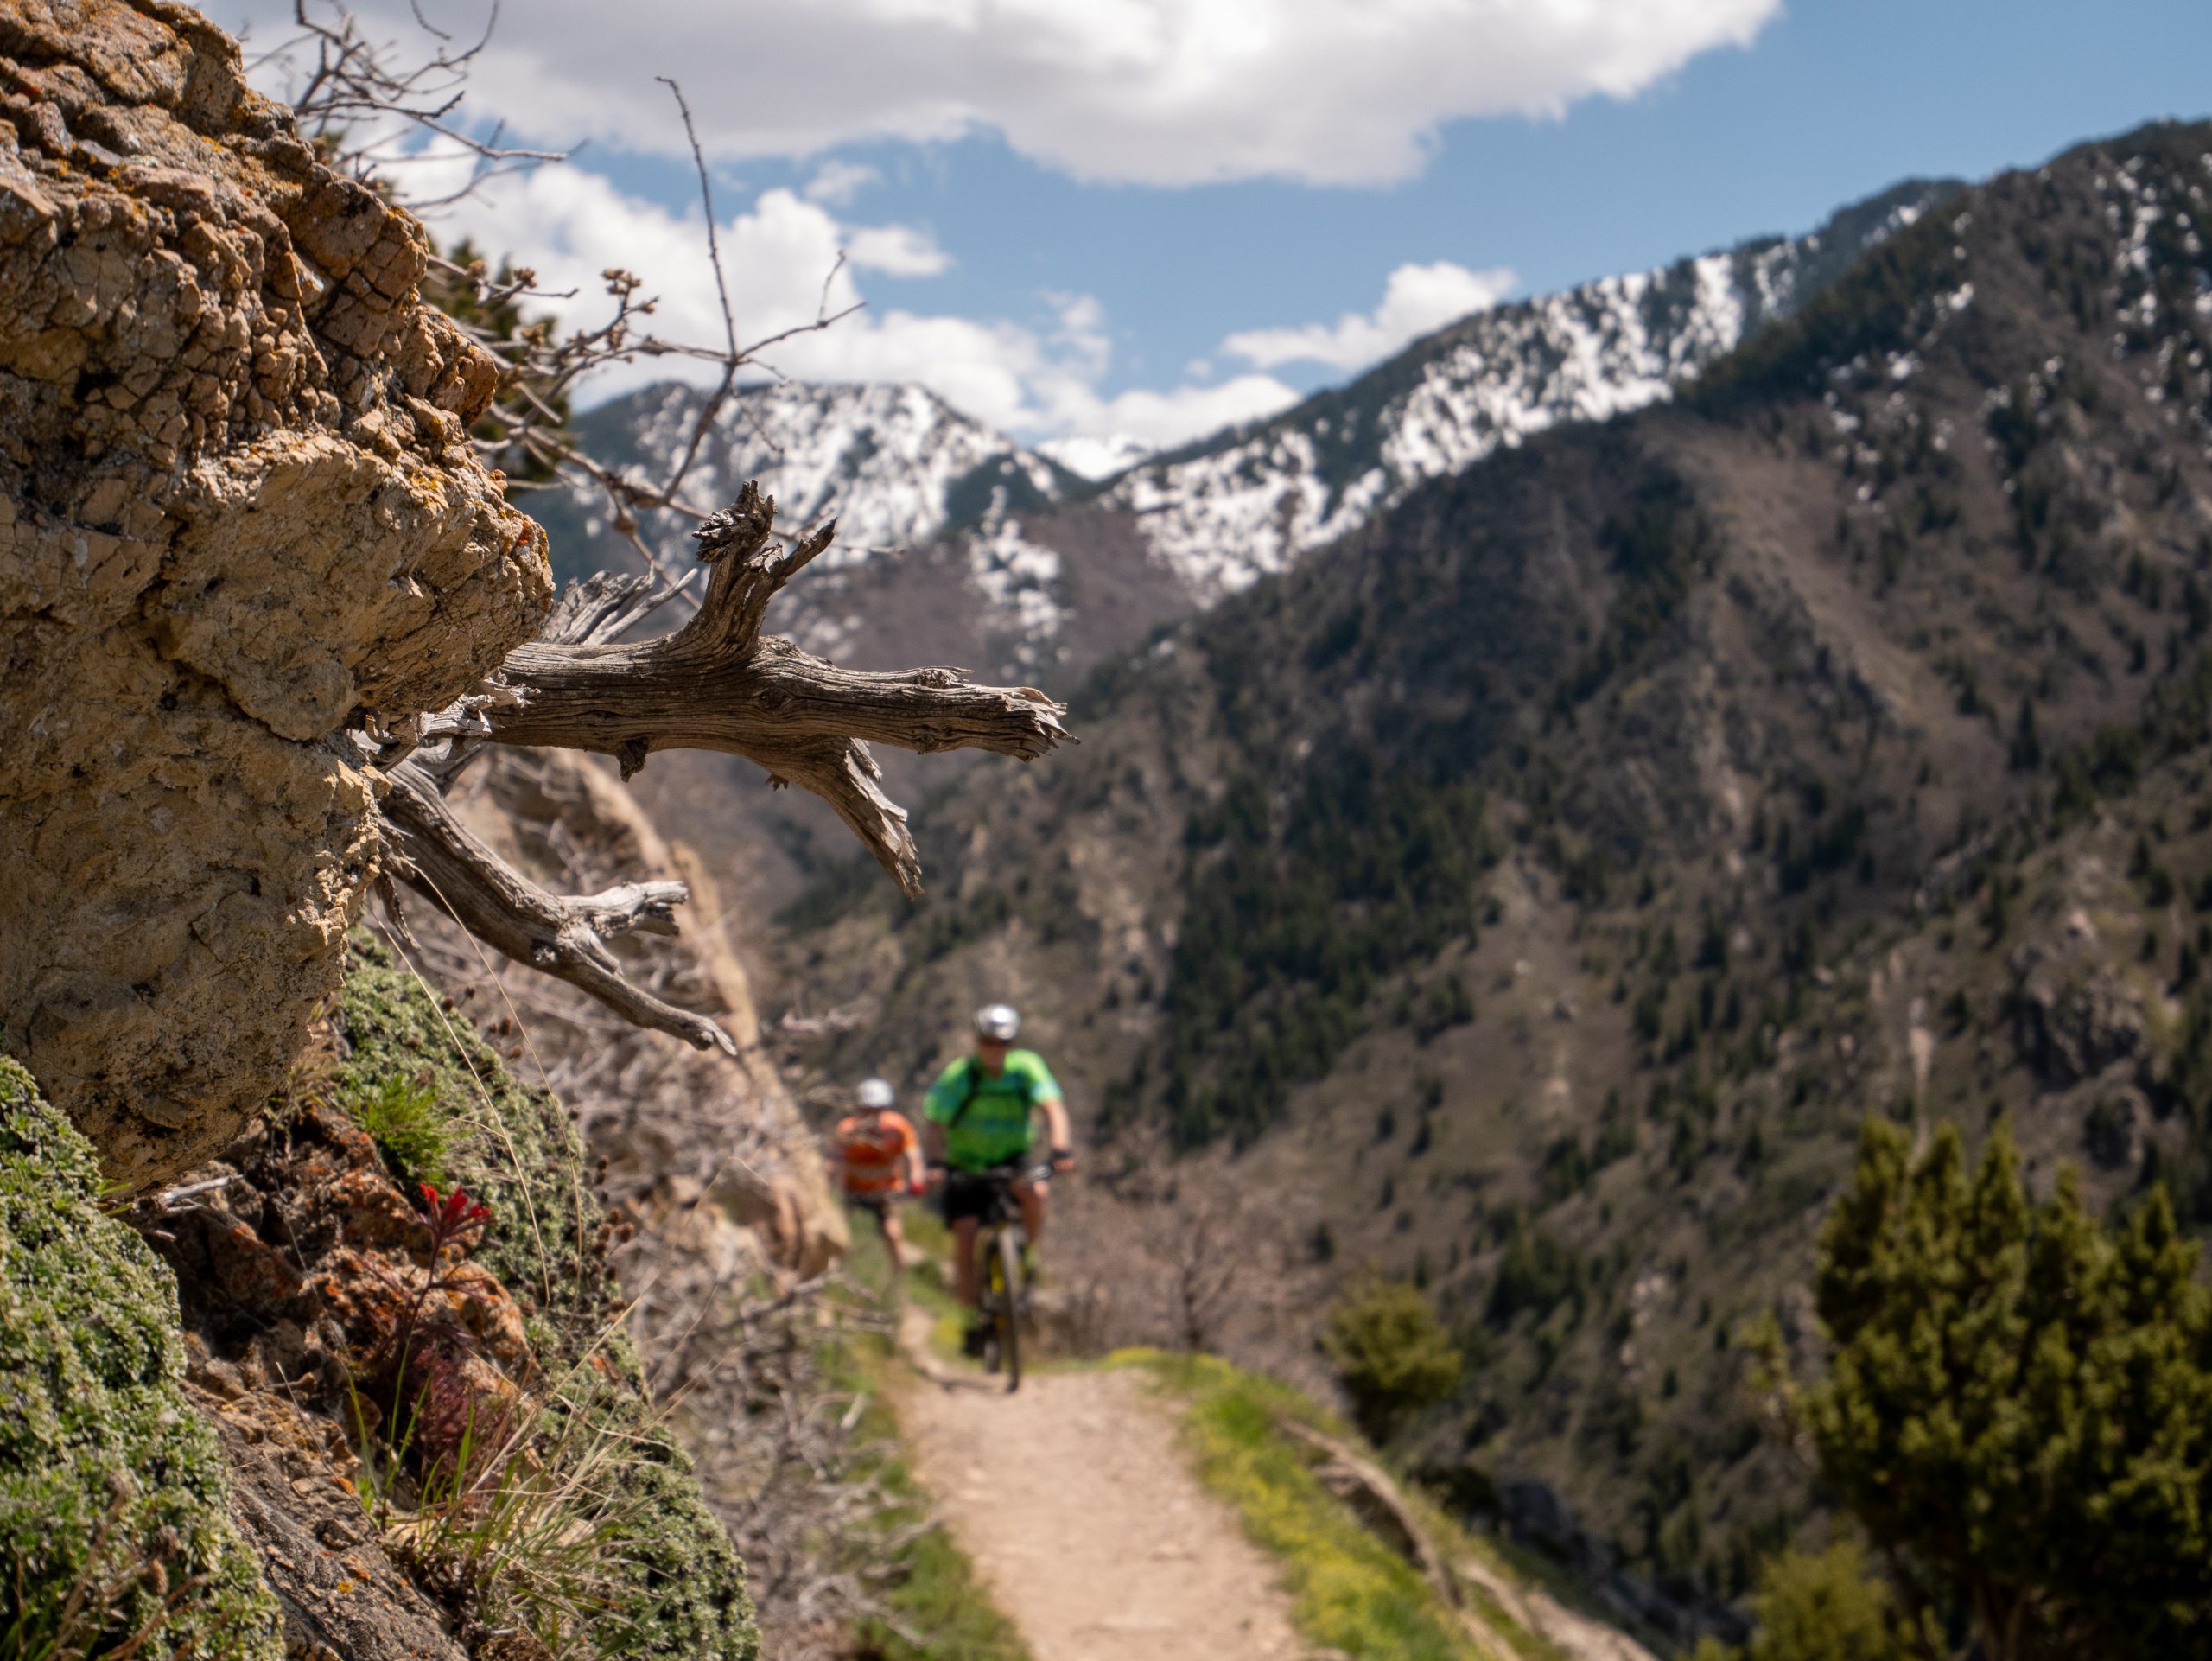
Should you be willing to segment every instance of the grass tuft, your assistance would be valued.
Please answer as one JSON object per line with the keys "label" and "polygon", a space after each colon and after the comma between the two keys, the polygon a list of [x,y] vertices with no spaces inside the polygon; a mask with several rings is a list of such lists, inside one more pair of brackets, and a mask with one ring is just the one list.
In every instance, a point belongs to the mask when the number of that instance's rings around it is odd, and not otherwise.
{"label": "grass tuft", "polygon": [[386,1076],[372,1086],[357,1085],[340,1098],[347,1112],[367,1134],[396,1176],[404,1181],[427,1182],[443,1188],[448,1184],[448,1161],[466,1136],[463,1130],[444,1106],[435,1085],[418,1086],[398,1076]]}

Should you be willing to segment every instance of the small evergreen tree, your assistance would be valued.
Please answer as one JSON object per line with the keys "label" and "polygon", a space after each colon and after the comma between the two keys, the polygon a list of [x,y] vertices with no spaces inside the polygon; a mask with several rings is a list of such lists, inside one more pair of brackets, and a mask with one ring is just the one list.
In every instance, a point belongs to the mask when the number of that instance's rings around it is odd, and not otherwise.
{"label": "small evergreen tree", "polygon": [[2205,1654],[2212,1645],[2212,1295],[2195,1281],[2197,1248],[2180,1237],[2164,1190],[2154,1188],[2128,1217],[2106,1227],[2085,1212],[2070,1171],[2041,1204],[2025,1194],[2013,1145],[2001,1127],[1971,1170],[1957,1131],[1946,1126],[1916,1161],[1905,1132],[1877,1118],[1865,1127],[1854,1181],[1827,1221],[1815,1272],[1816,1308],[1833,1348],[1825,1378],[1783,1391],[1817,1454],[1822,1478],[1880,1548],[1911,1620],[1962,1619],[1987,1661],[2064,1657],[2162,1658]]}
{"label": "small evergreen tree", "polygon": [[1459,1379],[1463,1359],[1424,1294],[1410,1282],[1370,1280],[1357,1285],[1338,1300],[1324,1330],[1324,1347],[1334,1363],[1362,1429],[1375,1442],[1385,1441],[1414,1413],[1447,1397]]}
{"label": "small evergreen tree", "polygon": [[2021,700],[2009,754],[2009,764],[2014,771],[2033,771],[2041,766],[2043,756],[2042,744],[2037,732],[2032,698],[2024,695]]}
{"label": "small evergreen tree", "polygon": [[1751,1605],[1760,1626],[1749,1645],[1736,1651],[1708,1638],[1694,1651],[1691,1661],[1910,1661],[1930,1652],[1908,1629],[1885,1583],[1867,1574],[1863,1549],[1847,1538],[1816,1555],[1789,1550],[1768,1563]]}

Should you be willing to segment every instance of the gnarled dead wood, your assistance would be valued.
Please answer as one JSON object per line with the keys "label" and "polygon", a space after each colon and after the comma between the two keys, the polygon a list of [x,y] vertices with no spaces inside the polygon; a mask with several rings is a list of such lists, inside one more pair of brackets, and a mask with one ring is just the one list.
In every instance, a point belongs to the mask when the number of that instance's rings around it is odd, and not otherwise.
{"label": "gnarled dead wood", "polygon": [[1287,1415],[1278,1419],[1282,1429],[1319,1456],[1315,1473],[1323,1484],[1351,1506],[1362,1523],[1420,1571],[1441,1600],[1455,1608],[1462,1603],[1461,1593],[1440,1553],[1395,1481],[1380,1467],[1345,1443]]}
{"label": "gnarled dead wood", "polygon": [[903,811],[883,793],[868,741],[886,742],[922,754],[970,747],[1033,760],[1066,736],[1061,705],[1034,689],[977,685],[948,667],[872,674],[842,670],[760,631],[767,604],[789,579],[830,544],[834,525],[785,548],[773,534],[774,502],[749,482],[738,500],[696,532],[710,575],[700,611],[679,631],[645,642],[609,640],[606,620],[623,614],[622,595],[564,608],[559,639],[539,639],[512,652],[500,672],[518,701],[484,711],[494,743],[577,748],[615,755],[626,779],[657,749],[708,748],[742,755],[766,769],[772,786],[798,784],[826,799],[910,895],[919,893],[919,867]]}
{"label": "gnarled dead wood", "polygon": [[404,864],[398,874],[476,936],[512,958],[580,988],[633,1024],[673,1034],[699,1048],[715,1047],[734,1056],[737,1044],[714,1020],[664,1002],[627,980],[605,941],[631,929],[671,936],[677,932],[672,909],[690,898],[686,885],[679,881],[627,882],[590,896],[557,896],[528,880],[465,827],[447,806],[432,776],[410,760],[391,768],[381,811]]}

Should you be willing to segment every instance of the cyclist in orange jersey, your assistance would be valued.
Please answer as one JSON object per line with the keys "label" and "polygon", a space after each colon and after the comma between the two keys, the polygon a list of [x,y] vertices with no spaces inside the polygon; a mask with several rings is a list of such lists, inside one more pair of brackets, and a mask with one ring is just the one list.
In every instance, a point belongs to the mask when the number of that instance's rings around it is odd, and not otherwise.
{"label": "cyclist in orange jersey", "polygon": [[835,1131],[835,1152],[830,1161],[849,1206],[875,1217],[885,1239],[894,1282],[903,1270],[904,1238],[897,1208],[899,1200],[924,1191],[924,1168],[920,1143],[912,1123],[893,1109],[895,1096],[892,1085],[878,1077],[864,1080],[856,1091],[857,1111],[839,1121]]}

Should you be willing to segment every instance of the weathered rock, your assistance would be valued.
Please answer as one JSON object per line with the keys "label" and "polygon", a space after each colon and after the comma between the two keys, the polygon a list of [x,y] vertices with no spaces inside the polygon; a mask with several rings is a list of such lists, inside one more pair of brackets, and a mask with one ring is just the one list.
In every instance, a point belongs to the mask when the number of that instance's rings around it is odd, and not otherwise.
{"label": "weathered rock", "polygon": [[546,1066],[589,1062],[594,1077],[625,1080],[620,1091],[582,1090],[573,1096],[590,1144],[607,1158],[609,1191],[626,1196],[651,1230],[713,1254],[724,1250],[706,1238],[721,1228],[742,1232],[767,1266],[812,1276],[843,1256],[849,1240],[842,1210],[828,1189],[818,1146],[760,1041],[760,1025],[747,975],[731,947],[723,899],[702,862],[683,844],[666,841],[610,766],[574,752],[493,752],[456,794],[455,806],[474,830],[515,865],[556,888],[597,882],[612,875],[683,880],[692,894],[681,939],[623,938],[614,949],[683,1007],[712,1015],[739,1044],[736,1057],[693,1049],[666,1035],[602,1021],[588,1030],[543,1022],[536,1041]]}
{"label": "weathered rock", "polygon": [[275,1661],[282,1653],[275,1603],[230,1518],[224,1461],[214,1435],[185,1395],[174,1282],[138,1238],[98,1209],[99,1170],[90,1147],[59,1113],[37,1098],[22,1068],[0,1057],[0,1582],[8,1588],[14,1654],[110,1652],[149,1626],[138,1654],[153,1661],[188,1654],[239,1661]]}
{"label": "weathered rock", "polygon": [[255,1547],[282,1614],[286,1657],[308,1661],[463,1661],[468,1652],[447,1631],[449,1620],[385,1551],[351,1479],[359,1467],[338,1422],[303,1410],[284,1393],[247,1391],[232,1367],[210,1356],[194,1334],[187,1338],[188,1377],[219,1436],[231,1468],[232,1515],[239,1530]]}
{"label": "weathered rock", "polygon": [[464,431],[494,390],[496,366],[416,297],[428,243],[414,220],[317,163],[281,109],[245,87],[237,46],[194,12],[162,0],[0,0],[0,1037],[98,1145],[111,1178],[135,1189],[194,1165],[231,1136],[282,1076],[313,1009],[337,984],[341,943],[377,860],[370,780],[349,763],[335,735],[363,711],[396,719],[471,689],[531,632],[551,596],[542,536],[469,452]]}
{"label": "weathered rock", "polygon": [[2056,963],[2036,947],[2022,947],[2011,963],[2016,982],[2012,998],[2015,1041],[2022,1059],[2050,1084],[2062,1088],[2098,1075],[2114,1064],[2140,1055],[2145,1043],[2146,1017],[2141,997],[2107,964],[2070,960]]}

